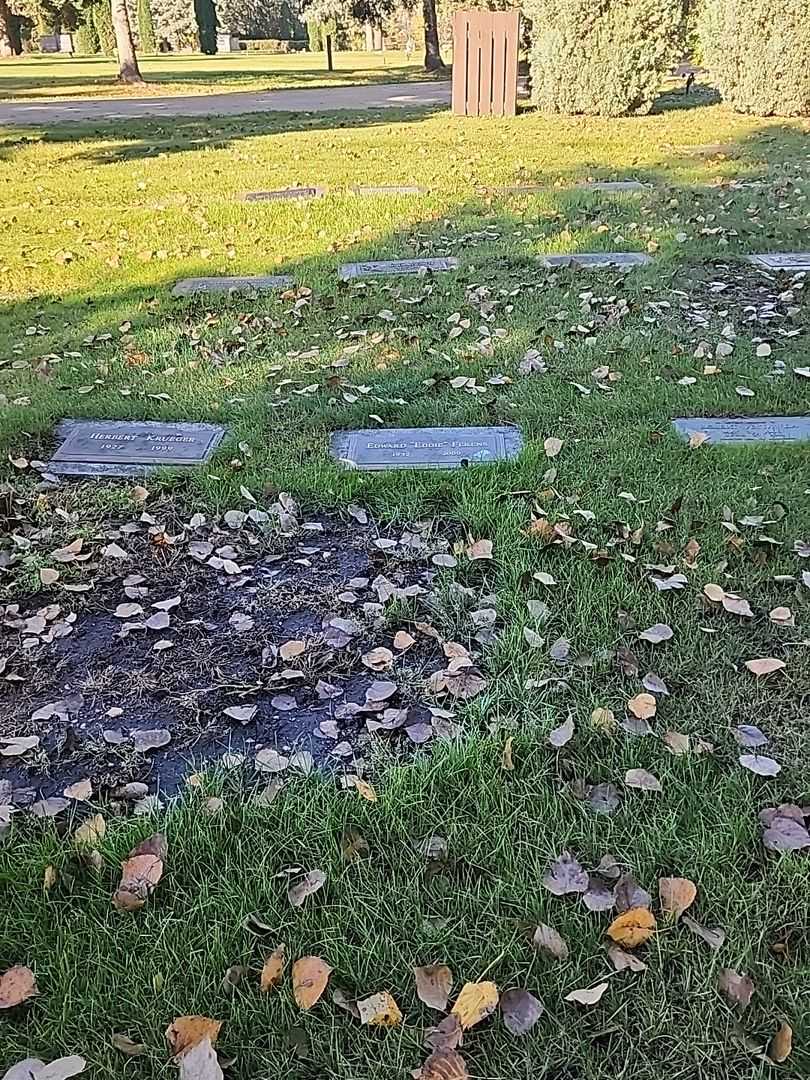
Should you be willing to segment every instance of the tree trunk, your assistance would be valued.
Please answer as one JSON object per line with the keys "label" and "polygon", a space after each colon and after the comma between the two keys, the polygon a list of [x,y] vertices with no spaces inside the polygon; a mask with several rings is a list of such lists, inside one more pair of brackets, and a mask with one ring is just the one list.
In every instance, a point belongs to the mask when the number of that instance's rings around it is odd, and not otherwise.
{"label": "tree trunk", "polygon": [[14,53],[12,41],[11,14],[6,0],[0,0],[0,58],[11,57]]}
{"label": "tree trunk", "polygon": [[332,36],[331,34],[327,34],[325,38],[325,46],[327,62],[327,70],[330,72],[334,71]]}
{"label": "tree trunk", "polygon": [[429,71],[443,71],[445,66],[441,58],[438,31],[438,24],[436,8],[436,0],[423,0],[423,13],[425,33],[425,69]]}
{"label": "tree trunk", "polygon": [[125,0],[111,0],[111,14],[119,66],[119,81],[129,84],[140,84],[144,82],[138,66],[133,41],[129,18]]}

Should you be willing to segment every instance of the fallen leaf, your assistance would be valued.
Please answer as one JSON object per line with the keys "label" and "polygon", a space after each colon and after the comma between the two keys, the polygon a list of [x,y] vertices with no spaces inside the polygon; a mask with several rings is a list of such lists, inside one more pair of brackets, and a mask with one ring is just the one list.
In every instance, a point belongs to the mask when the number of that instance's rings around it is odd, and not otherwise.
{"label": "fallen leaf", "polygon": [[580,863],[565,850],[560,857],[554,861],[542,880],[545,887],[556,896],[561,896],[573,893],[584,893],[590,884],[588,875]]}
{"label": "fallen leaf", "polygon": [[388,991],[382,991],[363,999],[358,999],[356,1003],[359,1012],[361,1024],[370,1026],[391,1027],[399,1025],[402,1020],[402,1014],[394,999]]}
{"label": "fallen leaf", "polygon": [[322,871],[317,869],[308,872],[301,881],[289,887],[288,892],[289,903],[294,907],[301,907],[307,898],[321,889],[327,879],[327,875]]}
{"label": "fallen leaf", "polygon": [[12,1008],[35,996],[39,993],[33,972],[27,967],[19,965],[7,970],[0,978],[0,1009]]}
{"label": "fallen leaf", "polygon": [[262,967],[260,979],[260,990],[265,993],[279,984],[282,978],[286,961],[284,944],[280,944],[266,959]]}
{"label": "fallen leaf", "polygon": [[607,814],[617,809],[621,801],[619,792],[612,783],[608,782],[590,786],[587,791],[586,800],[591,809],[596,813]]}
{"label": "fallen leaf", "polygon": [[490,981],[465,983],[451,1011],[453,1015],[457,1017],[462,1029],[467,1030],[489,1016],[497,1008],[499,997],[498,989],[495,983]]}
{"label": "fallen leaf", "polygon": [[511,989],[504,992],[500,1000],[500,1006],[505,1026],[514,1035],[522,1035],[528,1033],[535,1025],[544,1011],[544,1006],[540,1001],[525,989]]}
{"label": "fallen leaf", "polygon": [[565,1000],[586,1006],[591,1006],[597,1004],[601,999],[609,985],[608,982],[603,982],[592,988],[583,988],[572,991],[565,996]]}
{"label": "fallen leaf", "polygon": [[349,826],[342,831],[341,838],[341,847],[343,855],[347,862],[355,861],[355,859],[368,857],[370,853],[369,845],[365,838],[359,830],[353,827]]}
{"label": "fallen leaf", "polygon": [[732,1005],[739,1005],[741,1011],[747,1009],[754,991],[754,982],[747,974],[741,973],[733,969],[721,969],[718,978],[718,987]]}
{"label": "fallen leaf", "polygon": [[86,801],[92,797],[93,791],[92,782],[88,779],[82,779],[64,789],[63,794],[66,798],[78,801]]}
{"label": "fallen leaf", "polygon": [[514,765],[512,753],[513,749],[513,736],[508,736],[505,741],[501,757],[501,766],[502,770],[511,772],[514,771]]}
{"label": "fallen leaf", "polygon": [[222,1021],[215,1020],[203,1015],[189,1015],[175,1018],[167,1029],[165,1034],[167,1042],[174,1058],[178,1060],[188,1051],[199,1044],[202,1040],[207,1040],[211,1045],[215,1044],[222,1026]]}
{"label": "fallen leaf", "polygon": [[206,1037],[189,1050],[179,1062],[179,1080],[223,1080],[223,1073],[218,1061],[216,1053],[209,1038]]}
{"label": "fallen leaf", "polygon": [[610,732],[615,728],[616,721],[614,712],[608,708],[598,707],[591,712],[591,723],[593,727],[599,731]]}
{"label": "fallen leaf", "polygon": [[147,1052],[147,1046],[136,1042],[128,1036],[124,1034],[114,1033],[111,1037],[111,1045],[116,1049],[128,1056],[133,1057],[141,1056]]}
{"label": "fallen leaf", "polygon": [[554,458],[559,455],[563,446],[563,441],[556,437],[551,436],[546,438],[544,441],[544,451],[547,458]]}
{"label": "fallen leaf", "polygon": [[624,970],[629,970],[635,973],[639,973],[645,971],[648,966],[641,960],[632,954],[625,951],[617,945],[613,944],[608,947],[608,955],[616,971],[620,972]]}
{"label": "fallen leaf", "polygon": [[475,541],[468,547],[466,552],[468,559],[472,561],[493,559],[493,541],[483,539]]}
{"label": "fallen leaf", "polygon": [[655,716],[657,709],[657,703],[655,698],[649,693],[640,693],[629,700],[627,706],[630,712],[639,719],[643,720],[647,720]]}
{"label": "fallen leaf", "polygon": [[439,964],[413,968],[416,985],[417,995],[421,1001],[429,1007],[442,1012],[446,1010],[448,998],[452,987],[453,978],[451,969],[446,965]]}
{"label": "fallen leaf", "polygon": [[739,756],[739,761],[740,765],[757,775],[768,777],[776,776],[781,770],[781,765],[772,758],[768,756],[753,754],[745,754]]}
{"label": "fallen leaf", "polygon": [[631,769],[626,772],[624,780],[625,784],[630,787],[653,792],[660,792],[663,790],[660,781],[651,773],[643,769]]}
{"label": "fallen leaf", "polygon": [[568,960],[569,949],[563,937],[553,928],[545,924],[540,924],[534,932],[532,943],[536,949],[547,953],[556,959],[562,961]]}
{"label": "fallen leaf", "polygon": [[657,623],[639,633],[639,638],[651,643],[656,644],[669,640],[674,636],[674,632],[668,624]]}
{"label": "fallen leaf", "polygon": [[392,651],[384,647],[377,647],[364,654],[361,658],[363,664],[370,669],[376,672],[386,671],[391,665],[394,658]]}
{"label": "fallen leaf", "polygon": [[692,932],[699,937],[714,950],[718,949],[724,944],[726,937],[725,933],[721,928],[711,929],[705,927],[690,916],[685,914],[681,917],[681,922]]}
{"label": "fallen leaf", "polygon": [[104,838],[106,831],[106,821],[102,814],[98,813],[87,820],[75,830],[73,838],[75,843],[79,846],[89,847],[93,848],[98,846]]}
{"label": "fallen leaf", "polygon": [[696,898],[697,892],[696,886],[691,880],[677,877],[659,878],[659,897],[663,913],[672,916],[676,922],[692,904]]}
{"label": "fallen leaf", "polygon": [[305,956],[295,962],[292,969],[293,994],[297,1005],[303,1010],[307,1010],[313,1007],[321,997],[328,983],[331,969],[323,960],[316,956]]}
{"label": "fallen leaf", "polygon": [[307,650],[306,642],[302,640],[296,639],[287,641],[280,646],[278,650],[280,656],[286,663],[298,656],[302,655]]}
{"label": "fallen leaf", "polygon": [[83,1072],[86,1067],[86,1060],[77,1054],[55,1060],[39,1069],[34,1073],[34,1080],[66,1080]]}
{"label": "fallen leaf", "polygon": [[122,875],[118,888],[112,898],[114,906],[120,910],[134,911],[142,908],[162,877],[167,853],[167,844],[165,836],[157,832],[136,846],[122,865]]}
{"label": "fallen leaf", "polygon": [[778,1064],[785,1062],[792,1052],[793,1034],[791,1026],[783,1021],[770,1041],[767,1050],[767,1055],[770,1060]]}
{"label": "fallen leaf", "polygon": [[575,731],[575,726],[573,718],[569,717],[563,724],[555,728],[549,733],[548,740],[551,745],[556,748],[562,748],[573,738]]}
{"label": "fallen leaf", "polygon": [[378,798],[376,791],[371,784],[355,776],[352,780],[352,785],[361,797],[370,802],[376,802]]}
{"label": "fallen leaf", "polygon": [[132,741],[135,749],[140,752],[146,752],[150,750],[160,748],[168,744],[171,740],[171,733],[165,728],[158,729],[138,730],[132,731]]}
{"label": "fallen leaf", "polygon": [[416,643],[416,639],[405,630],[399,630],[395,635],[393,641],[393,647],[399,651],[404,651],[410,648]]}
{"label": "fallen leaf", "polygon": [[6,744],[0,747],[0,756],[7,757],[13,757],[20,756],[39,745],[40,741],[39,736],[21,736],[10,738],[0,738],[0,743]]}
{"label": "fallen leaf", "polygon": [[617,910],[621,913],[636,908],[645,908],[651,905],[651,895],[638,884],[632,874],[627,873],[621,875],[614,888],[614,898]]}
{"label": "fallen leaf", "polygon": [[749,671],[757,677],[762,677],[783,669],[787,666],[784,661],[774,658],[760,658],[746,661],[745,666]]}
{"label": "fallen leaf", "polygon": [[645,907],[635,907],[620,915],[613,921],[607,931],[608,936],[619,945],[630,949],[635,948],[649,940],[656,928],[656,920],[652,913]]}
{"label": "fallen leaf", "polygon": [[415,1080],[469,1080],[469,1074],[464,1061],[460,1054],[453,1050],[437,1050],[427,1059]]}
{"label": "fallen leaf", "polygon": [[792,804],[783,804],[775,810],[763,810],[759,816],[765,828],[763,842],[766,848],[773,851],[794,851],[810,848],[810,834],[804,823],[804,815],[801,808]]}

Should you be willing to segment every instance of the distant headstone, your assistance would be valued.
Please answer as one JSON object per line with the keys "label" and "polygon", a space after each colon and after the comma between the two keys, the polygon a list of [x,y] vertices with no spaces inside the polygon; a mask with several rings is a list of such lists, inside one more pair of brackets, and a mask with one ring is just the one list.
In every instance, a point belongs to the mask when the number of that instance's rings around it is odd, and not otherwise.
{"label": "distant headstone", "polygon": [[516,195],[522,195],[535,194],[548,191],[548,185],[536,184],[521,184],[490,189],[499,194]]}
{"label": "distant headstone", "polygon": [[353,194],[361,196],[392,195],[421,195],[426,193],[427,189],[416,185],[359,185],[352,188]]}
{"label": "distant headstone", "polygon": [[65,420],[58,426],[57,433],[62,440],[47,467],[47,471],[61,475],[94,476],[127,476],[140,475],[153,466],[186,467],[203,463],[210,458],[224,435],[225,429],[218,425],[203,423],[140,421]]}
{"label": "distant headstone", "polygon": [[629,193],[645,191],[649,189],[649,185],[633,180],[626,180],[622,181],[604,181],[582,182],[577,185],[578,188],[595,192],[614,193]]}
{"label": "distant headstone", "polygon": [[365,277],[409,275],[433,272],[440,272],[457,270],[459,264],[456,258],[421,258],[417,259],[390,261],[373,261],[345,264],[339,267],[338,275],[342,281]]}
{"label": "distant headstone", "polygon": [[797,252],[793,253],[770,253],[754,254],[749,256],[749,261],[772,271],[786,271],[791,272],[810,271],[810,252]]}
{"label": "distant headstone", "polygon": [[710,443],[750,443],[763,441],[774,442],[792,442],[810,439],[810,416],[783,417],[779,416],[757,416],[737,418],[678,418],[673,421],[673,426],[679,435],[687,441],[694,433],[706,434]]}
{"label": "distant headstone", "polygon": [[232,53],[241,51],[241,40],[238,36],[227,33],[218,33],[216,37],[217,53]]}
{"label": "distant headstone", "polygon": [[584,253],[572,253],[552,255],[542,255],[539,262],[548,267],[574,266],[591,268],[610,267],[630,268],[648,264],[653,261],[648,254],[633,252],[612,252]]}
{"label": "distant headstone", "polygon": [[249,202],[279,201],[292,200],[304,200],[317,198],[324,195],[324,189],[317,187],[299,187],[269,191],[248,192],[244,197],[244,201]]}
{"label": "distant headstone", "polygon": [[255,292],[271,291],[291,287],[294,283],[294,278],[284,275],[279,276],[262,276],[191,278],[178,281],[172,290],[173,297],[185,297],[197,294],[209,294],[257,291]]}
{"label": "distant headstone", "polygon": [[408,469],[453,469],[468,465],[487,463],[515,457],[522,447],[522,435],[516,427],[463,427],[459,428],[436,428],[368,429],[339,432],[332,437],[331,454],[348,468],[369,471]]}
{"label": "distant headstone", "polygon": [[56,53],[60,51],[60,44],[59,35],[51,34],[47,34],[39,36],[39,43],[40,51],[44,53]]}

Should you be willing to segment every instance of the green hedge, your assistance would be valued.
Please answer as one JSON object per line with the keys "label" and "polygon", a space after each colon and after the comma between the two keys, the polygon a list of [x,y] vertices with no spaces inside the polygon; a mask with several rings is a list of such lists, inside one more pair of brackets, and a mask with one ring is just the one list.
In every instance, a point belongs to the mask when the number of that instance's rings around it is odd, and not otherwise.
{"label": "green hedge", "polygon": [[703,0],[700,28],[703,60],[724,98],[736,111],[761,115],[810,115],[810,0]]}
{"label": "green hedge", "polygon": [[685,17],[682,5],[674,0],[526,0],[525,13],[532,21],[530,57],[533,99],[542,112],[616,116],[649,113],[664,74],[678,59],[683,46]]}

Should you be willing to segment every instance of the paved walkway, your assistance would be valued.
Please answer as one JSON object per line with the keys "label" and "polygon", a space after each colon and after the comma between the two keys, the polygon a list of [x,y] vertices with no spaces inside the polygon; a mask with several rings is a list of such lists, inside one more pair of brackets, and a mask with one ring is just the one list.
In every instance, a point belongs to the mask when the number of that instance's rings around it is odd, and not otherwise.
{"label": "paved walkway", "polygon": [[448,106],[450,102],[450,82],[412,82],[408,83],[334,87],[244,93],[240,92],[186,96],[130,98],[95,98],[76,100],[29,99],[13,102],[0,102],[0,125],[52,124],[68,121],[88,122],[121,119],[184,116],[194,117],[275,111],[292,112],[319,112],[338,109],[401,108],[436,105]]}

